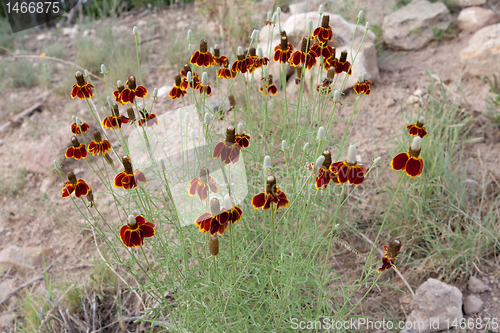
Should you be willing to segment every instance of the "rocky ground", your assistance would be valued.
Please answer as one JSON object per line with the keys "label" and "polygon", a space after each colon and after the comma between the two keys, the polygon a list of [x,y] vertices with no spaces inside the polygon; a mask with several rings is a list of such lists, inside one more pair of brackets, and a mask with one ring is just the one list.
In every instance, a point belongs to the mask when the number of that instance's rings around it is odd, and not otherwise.
{"label": "rocky ground", "polygon": [[[478,133],[483,138],[466,148],[472,153],[468,165],[483,164],[488,184],[498,185],[500,173],[497,167],[500,159],[500,136],[497,125],[488,122],[486,104],[490,88],[480,77],[500,72],[500,17],[481,0],[455,0],[456,8],[452,13],[440,2],[432,4],[424,0],[416,0],[395,12],[393,1],[378,0],[363,8],[366,2],[357,2],[358,7],[364,9],[372,26],[380,26],[385,46],[376,48],[376,34],[370,33],[361,52],[362,56],[353,69],[354,75],[366,71],[373,82],[372,93],[363,105],[363,114],[352,134],[362,160],[377,155],[388,158],[387,144],[379,144],[402,125],[401,107],[417,110],[426,94],[426,86],[441,79],[446,90],[460,105],[462,111],[473,114],[485,126]],[[35,278],[43,278],[43,253],[50,277],[60,285],[86,284],[100,257],[96,252],[91,233],[81,230],[85,221],[75,213],[70,202],[60,198],[61,181],[51,165],[54,159],[62,160],[62,154],[70,140],[71,115],[86,116],[86,105],[76,102],[70,107],[69,92],[63,97],[44,87],[10,89],[4,96],[17,107],[7,115],[11,125],[0,126],[0,163],[2,191],[0,213],[0,326],[6,333],[11,331],[20,306],[20,296],[24,295],[23,284]],[[485,323],[486,318],[497,318],[500,327],[500,272],[498,260],[488,265],[476,268],[474,277],[453,287],[432,278],[420,286],[412,285],[417,297],[402,297],[398,306],[408,319],[429,322],[430,318],[440,318],[440,324],[463,318]],[[221,24],[200,14],[198,7],[192,7],[161,11],[132,12],[119,18],[124,31],[131,31],[134,24],[147,31],[165,31],[185,37],[190,22],[203,22],[211,33],[220,33]],[[157,109],[172,112],[183,104],[168,98],[171,79],[177,70],[152,52],[152,70],[146,83],[148,87],[159,86]],[[284,6],[282,18],[290,38],[298,38],[305,28],[293,23],[317,15],[315,1]],[[331,21],[335,37],[333,43],[339,50],[350,41],[355,26],[332,14]],[[50,31],[44,30],[30,35],[21,54],[39,54],[38,44],[50,38]],[[273,3],[263,2],[255,5],[256,22],[263,22]],[[63,39],[70,45],[75,35],[85,33],[92,39],[92,31],[69,27]],[[39,279],[24,287],[33,292],[44,292],[43,280]],[[91,168],[77,167],[75,174],[93,182]],[[153,42],[153,49],[159,53],[169,43],[161,36]],[[344,15],[354,17],[346,4],[340,3]],[[11,118],[34,105],[36,110],[28,110],[23,118]],[[348,107],[341,107],[340,115],[347,118],[351,111]],[[251,28],[261,28],[261,36],[266,36],[266,27],[256,26]],[[471,332],[487,332],[474,326]],[[354,94],[350,88],[346,90],[347,97]],[[490,325],[492,331],[499,332],[500,328]],[[76,163],[66,162],[66,166],[76,167]],[[61,64],[61,71],[65,73],[66,65]],[[227,47],[235,49],[229,39]],[[359,43],[359,31],[354,42]]]}

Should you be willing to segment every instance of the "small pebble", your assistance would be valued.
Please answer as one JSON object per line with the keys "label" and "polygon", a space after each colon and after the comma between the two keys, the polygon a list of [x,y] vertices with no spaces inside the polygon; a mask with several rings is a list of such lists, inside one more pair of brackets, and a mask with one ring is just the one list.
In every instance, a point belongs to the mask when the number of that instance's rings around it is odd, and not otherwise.
{"label": "small pebble", "polygon": [[429,48],[429,52],[431,53],[435,53],[436,51],[436,49],[434,48]]}
{"label": "small pebble", "polygon": [[499,299],[496,297],[492,297],[492,301],[496,301]]}

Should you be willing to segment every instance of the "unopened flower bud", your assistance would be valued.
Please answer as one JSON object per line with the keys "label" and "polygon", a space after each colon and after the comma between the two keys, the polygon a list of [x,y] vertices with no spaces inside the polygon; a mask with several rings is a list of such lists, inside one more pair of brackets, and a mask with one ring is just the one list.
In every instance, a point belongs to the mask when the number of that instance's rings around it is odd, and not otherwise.
{"label": "unopened flower bud", "polygon": [[158,96],[158,89],[156,88],[154,88],[153,93],[153,98],[157,98]]}
{"label": "unopened flower bud", "polygon": [[229,96],[228,94],[228,99],[231,107],[237,106],[236,105],[236,101],[234,95],[230,94]]}
{"label": "unopened flower bud", "polygon": [[186,76],[186,79],[188,83],[189,81],[189,84],[192,80],[192,73],[193,72],[189,71]]}
{"label": "unopened flower bud", "polygon": [[244,55],[243,48],[240,46],[238,46],[237,50],[237,54],[238,56],[243,55]]}
{"label": "unopened flower bud", "polygon": [[187,33],[187,39],[190,40],[193,38],[193,34],[191,29],[189,29]]}
{"label": "unopened flower bud", "polygon": [[314,165],[315,172],[316,171],[318,171],[323,164],[325,160],[325,156],[322,155],[318,157]]}
{"label": "unopened flower bud", "polygon": [[161,157],[159,157],[158,160],[159,165],[162,170],[165,170],[165,163],[163,158]]}
{"label": "unopened flower bud", "polygon": [[134,26],[133,30],[133,34],[136,35],[138,35],[139,31],[138,32],[138,27],[136,26]]}
{"label": "unopened flower bud", "polygon": [[109,106],[112,107],[113,107],[114,103],[114,102],[110,96],[107,96],[107,101]]}
{"label": "unopened flower bud", "polygon": [[272,20],[271,18],[272,23],[276,23],[277,19],[277,15],[278,15],[276,12],[274,15],[273,13]]}
{"label": "unopened flower bud", "polygon": [[340,102],[340,91],[336,90],[334,91],[334,95],[333,99],[335,103]]}
{"label": "unopened flower bud", "polygon": [[282,150],[287,150],[287,144],[286,140],[283,140],[281,144]]}
{"label": "unopened flower bud", "polygon": [[214,48],[212,46],[210,49],[210,52],[213,56],[214,52]]}
{"label": "unopened flower bud", "polygon": [[363,83],[364,81],[363,76],[364,75],[360,74],[358,76],[358,82]]}
{"label": "unopened flower bud", "polygon": [[237,135],[242,135],[246,134],[244,132],[244,125],[243,123],[239,123],[237,127]]}
{"label": "unopened flower bud", "polygon": [[279,7],[277,7],[276,10],[277,15],[280,15],[281,13],[281,8]]}
{"label": "unopened flower bud", "polygon": [[88,70],[84,70],[84,76],[89,77],[90,75],[89,71]]}
{"label": "unopened flower bud", "polygon": [[320,127],[318,130],[318,132],[317,136],[318,140],[323,140],[325,139],[326,131],[324,127]]}
{"label": "unopened flower bud", "polygon": [[417,123],[417,126],[421,127],[424,126],[425,122],[425,118],[423,116],[421,117],[420,118]]}
{"label": "unopened flower bud", "polygon": [[58,161],[56,160],[54,160],[54,166],[56,170],[60,170],[61,168],[61,167]]}
{"label": "unopened flower bud", "polygon": [[257,50],[257,53],[258,57],[262,58],[263,57],[264,57],[263,51],[261,47],[260,46]]}
{"label": "unopened flower bud", "polygon": [[364,14],[364,13],[361,9],[358,14],[358,19],[362,19]]}
{"label": "unopened flower bud", "polygon": [[418,136],[415,136],[411,145],[411,149],[415,151],[420,151],[421,147],[421,143],[422,141],[420,137]]}
{"label": "unopened flower bud", "polygon": [[259,30],[255,29],[252,31],[251,38],[252,39],[258,39],[259,37]]}
{"label": "unopened flower bud", "polygon": [[227,193],[224,198],[224,207],[226,210],[230,210],[233,206],[232,201],[229,195]]}
{"label": "unopened flower bud", "polygon": [[367,82],[367,72],[363,72],[362,76],[363,78],[364,83],[366,80]]}
{"label": "unopened flower bud", "polygon": [[190,123],[191,119],[190,117],[190,113],[188,112],[186,112],[184,116],[184,120],[186,123]]}
{"label": "unopened flower bud", "polygon": [[323,5],[320,5],[319,8],[318,12],[320,16],[321,15],[322,15],[324,11],[324,9]]}
{"label": "unopened flower bud", "polygon": [[184,113],[182,109],[180,108],[178,108],[177,113],[177,117],[179,121],[182,121],[184,118]]}
{"label": "unopened flower bud", "polygon": [[263,163],[264,169],[270,169],[272,167],[271,158],[270,156],[266,155],[264,159],[264,165]]}
{"label": "unopened flower bud", "polygon": [[192,129],[190,133],[190,138],[193,139],[197,139],[198,137],[198,132],[196,130]]}
{"label": "unopened flower bud", "polygon": [[72,116],[73,122],[76,122],[76,118],[73,114]]}
{"label": "unopened flower bud", "polygon": [[81,120],[77,117],[75,117],[75,122],[77,126],[81,126]]}
{"label": "unopened flower bud", "polygon": [[190,42],[188,45],[188,49],[191,54],[192,52],[192,45]]}
{"label": "unopened flower bud", "polygon": [[208,85],[208,76],[207,72],[203,72],[202,75],[202,79],[201,81],[202,85],[206,85],[204,86]]}
{"label": "unopened flower bud", "polygon": [[356,163],[356,159],[357,151],[355,146],[354,145],[350,145],[348,148],[347,159],[347,163],[350,164],[354,164]]}
{"label": "unopened flower bud", "polygon": [[303,147],[303,149],[302,147],[303,151],[305,151],[309,150],[310,146],[311,145],[307,142],[306,142]]}
{"label": "unopened flower bud", "polygon": [[101,74],[106,74],[107,72],[107,70],[104,64],[101,64]]}
{"label": "unopened flower bud", "polygon": [[211,255],[216,256],[218,255],[219,251],[219,243],[218,239],[216,235],[212,236],[211,237],[209,243],[209,250]]}
{"label": "unopened flower bud", "polygon": [[365,26],[365,30],[369,30],[370,28],[370,23],[368,22],[366,22]]}
{"label": "unopened flower bud", "polygon": [[380,162],[381,158],[382,157],[378,157],[374,160],[373,164],[378,164]]}
{"label": "unopened flower bud", "polygon": [[268,12],[267,15],[267,21],[271,21],[272,17],[272,12]]}
{"label": "unopened flower bud", "polygon": [[389,244],[387,252],[387,256],[390,258],[396,258],[401,248],[402,244],[400,240],[398,239],[393,239]]}
{"label": "unopened flower bud", "polygon": [[204,119],[204,123],[208,125],[211,124],[212,120],[211,114],[207,112],[206,114],[205,112]]}
{"label": "unopened flower bud", "polygon": [[[127,106],[127,113],[129,120],[130,121],[134,121],[136,118],[134,110],[131,106]],[[163,118],[165,118],[164,116]]]}
{"label": "unopened flower bud", "polygon": [[313,29],[313,24],[314,24],[311,18],[310,20],[309,18],[307,26],[308,31],[312,31]]}

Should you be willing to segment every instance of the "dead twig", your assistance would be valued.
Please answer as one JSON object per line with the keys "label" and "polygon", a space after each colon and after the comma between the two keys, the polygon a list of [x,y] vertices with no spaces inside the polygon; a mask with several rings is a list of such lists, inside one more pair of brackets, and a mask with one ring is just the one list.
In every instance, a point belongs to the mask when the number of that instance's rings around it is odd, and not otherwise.
{"label": "dead twig", "polygon": [[[4,298],[0,299],[0,305],[2,304],[15,294],[20,290],[36,282],[45,278],[45,269],[44,271],[34,278],[24,283],[20,286],[11,292],[7,294]],[[53,266],[53,261],[48,267],[47,265],[46,271],[48,272],[51,267]]]}

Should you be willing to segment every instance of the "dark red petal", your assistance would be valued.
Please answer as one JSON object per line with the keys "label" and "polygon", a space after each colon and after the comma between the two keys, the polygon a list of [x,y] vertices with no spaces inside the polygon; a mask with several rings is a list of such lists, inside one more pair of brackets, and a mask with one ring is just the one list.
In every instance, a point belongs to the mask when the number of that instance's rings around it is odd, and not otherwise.
{"label": "dark red petal", "polygon": [[197,192],[198,184],[199,186],[200,182],[199,178],[195,178],[190,182],[188,194],[190,196],[194,196]]}
{"label": "dark red petal", "polygon": [[406,174],[411,177],[420,176],[421,173],[423,168],[423,162],[422,164],[420,163],[421,159],[420,158],[410,157],[407,162],[406,165]]}
{"label": "dark red petal", "polygon": [[218,158],[221,155],[223,147],[224,147],[224,141],[221,141],[215,146],[212,157],[214,158]]}
{"label": "dark red petal", "polygon": [[348,163],[343,162],[343,164],[339,167],[337,175],[337,179],[339,182],[340,183],[345,183],[348,179],[350,168],[347,164]]}
{"label": "dark red petal", "polygon": [[140,232],[140,230],[134,230],[136,231],[131,231],[130,243],[130,247],[135,247],[142,246],[143,244],[143,237]]}
{"label": "dark red petal", "polygon": [[263,206],[266,202],[266,197],[265,192],[260,192],[262,193],[259,193],[255,196],[252,199],[252,206],[256,209],[257,209]]}
{"label": "dark red petal", "polygon": [[400,153],[393,158],[391,162],[391,166],[393,170],[402,170],[404,171],[408,160],[409,158],[409,154],[407,153]]}
{"label": "dark red petal", "polygon": [[124,171],[120,173],[115,177],[113,186],[116,187],[123,187],[123,179],[126,175],[125,171]]}
{"label": "dark red petal", "polygon": [[149,222],[148,222],[140,227],[143,233],[144,238],[148,238],[154,236],[155,234],[155,225]]}
{"label": "dark red petal", "polygon": [[140,224],[144,224],[146,223],[145,219],[143,215],[137,215],[135,218],[136,222],[140,225]]}
{"label": "dark red petal", "polygon": [[198,59],[200,56],[200,51],[198,50],[196,50],[193,54],[190,61],[191,64],[197,64]]}

